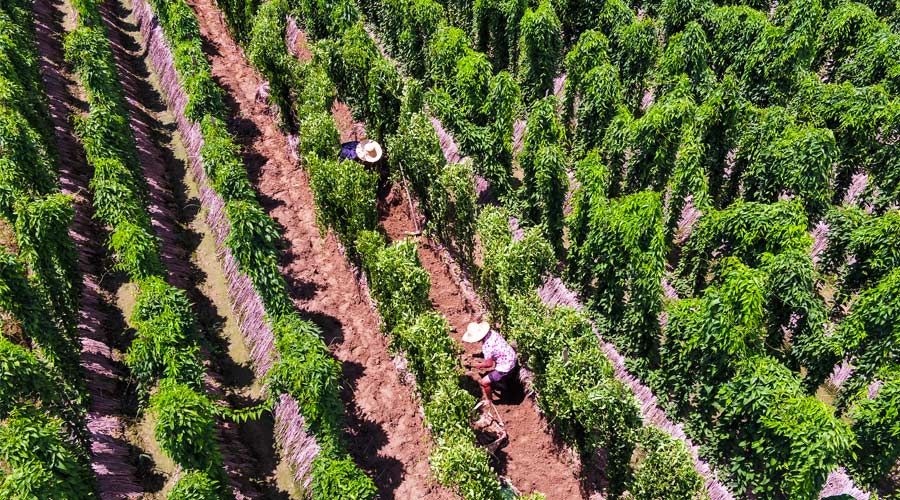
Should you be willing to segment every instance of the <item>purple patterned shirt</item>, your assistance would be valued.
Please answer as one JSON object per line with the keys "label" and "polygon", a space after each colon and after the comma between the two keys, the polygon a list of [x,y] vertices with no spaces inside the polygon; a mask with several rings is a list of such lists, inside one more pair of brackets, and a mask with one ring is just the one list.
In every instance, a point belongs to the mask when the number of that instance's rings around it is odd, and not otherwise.
{"label": "purple patterned shirt", "polygon": [[504,373],[508,373],[516,366],[517,356],[515,351],[505,339],[500,334],[492,329],[485,338],[483,342],[482,350],[485,360],[493,359],[495,363],[495,370]]}

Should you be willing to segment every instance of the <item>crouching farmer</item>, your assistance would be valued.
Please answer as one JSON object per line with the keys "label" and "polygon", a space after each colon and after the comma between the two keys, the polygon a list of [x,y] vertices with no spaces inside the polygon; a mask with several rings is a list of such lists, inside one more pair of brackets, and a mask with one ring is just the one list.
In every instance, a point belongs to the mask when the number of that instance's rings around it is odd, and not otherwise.
{"label": "crouching farmer", "polygon": [[486,322],[469,323],[465,333],[462,338],[463,342],[474,343],[481,342],[484,362],[473,362],[472,368],[479,369],[488,369],[492,370],[479,381],[485,398],[488,402],[492,401],[493,388],[492,384],[496,384],[507,375],[516,367],[517,359],[516,352],[507,341]]}

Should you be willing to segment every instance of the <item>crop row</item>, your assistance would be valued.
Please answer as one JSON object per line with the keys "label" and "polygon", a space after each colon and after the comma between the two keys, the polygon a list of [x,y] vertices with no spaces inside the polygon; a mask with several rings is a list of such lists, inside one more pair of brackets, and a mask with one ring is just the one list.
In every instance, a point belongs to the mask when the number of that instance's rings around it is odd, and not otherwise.
{"label": "crop row", "polygon": [[147,187],[130,123],[120,79],[98,2],[77,2],[78,25],[65,39],[65,53],[86,92],[90,112],[75,119],[75,130],[84,147],[88,163],[94,168],[91,183],[96,217],[110,229],[107,246],[114,257],[116,270],[124,272],[139,288],[130,322],[137,332],[125,356],[125,362],[136,385],[141,404],[154,416],[154,437],[160,448],[182,469],[168,494],[168,498],[228,498],[231,494],[215,435],[216,418],[235,418],[228,409],[215,403],[204,392],[204,367],[200,350],[200,333],[192,306],[185,291],[166,283],[167,272],[161,261],[159,242],[150,221]]}
{"label": "crop row", "polygon": [[94,477],[90,470],[88,434],[85,424],[86,393],[79,361],[78,316],[81,281],[74,244],[67,231],[74,214],[72,197],[60,193],[57,177],[55,140],[41,80],[31,1],[13,1],[0,3],[0,89],[0,206],[0,229],[3,248],[0,252],[0,325],[3,331],[0,346],[0,459],[5,464],[0,476],[0,498],[18,498],[24,494],[44,498],[93,498]]}
{"label": "crop row", "polygon": [[[202,40],[196,15],[184,1],[155,1],[146,4],[137,1],[135,8],[145,39],[150,46],[151,60],[162,74],[168,98],[178,117],[179,127],[188,144],[195,175],[201,185],[201,198],[208,212],[207,219],[215,233],[226,264],[226,275],[233,303],[240,316],[241,329],[251,346],[256,371],[266,379],[270,401],[275,405],[279,445],[294,470],[295,479],[310,487],[314,496],[325,498],[371,498],[375,492],[374,484],[352,461],[346,451],[342,436],[343,408],[339,397],[338,364],[331,356],[316,325],[301,318],[291,302],[286,283],[278,267],[279,252],[276,246],[279,235],[276,225],[259,204],[239,154],[239,148],[225,127],[226,110],[223,101],[223,91],[212,78],[210,64],[202,50]],[[154,14],[162,33],[155,32]],[[312,434],[315,441],[299,437]]]}

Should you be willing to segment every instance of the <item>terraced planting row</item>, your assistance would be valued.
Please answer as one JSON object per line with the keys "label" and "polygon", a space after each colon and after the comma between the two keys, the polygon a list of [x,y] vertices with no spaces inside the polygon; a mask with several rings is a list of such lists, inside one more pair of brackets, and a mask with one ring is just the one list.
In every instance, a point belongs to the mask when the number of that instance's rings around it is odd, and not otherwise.
{"label": "terraced planting row", "polygon": [[[120,278],[105,279],[108,293],[117,293],[112,315],[131,315],[129,325],[137,330],[130,346],[123,325],[107,322],[107,341],[125,352],[103,351],[104,356],[122,357],[129,371],[118,392],[97,404],[98,431],[94,434],[94,469],[99,479],[98,490],[102,497],[140,497],[159,494],[171,497],[188,494],[260,496],[259,485],[268,486],[260,468],[247,466],[254,461],[246,445],[238,438],[237,424],[265,411],[265,406],[234,410],[223,400],[229,387],[218,371],[235,361],[220,353],[214,354],[218,322],[228,323],[228,318],[219,317],[214,299],[223,305],[215,290],[200,290],[221,277],[221,268],[192,261],[185,250],[190,234],[178,228],[183,204],[169,186],[177,162],[156,135],[162,127],[154,110],[149,82],[135,78],[141,67],[124,47],[127,22],[116,5],[82,4],[74,14],[67,5],[38,5],[43,22],[70,25],[76,14],[78,21],[66,39],[66,50],[80,83],[67,90],[88,97],[88,113],[80,116],[73,98],[63,89],[57,89],[57,100],[70,99],[80,139],[86,144],[88,165],[79,165],[83,172],[94,172],[89,184],[99,220],[110,228],[109,246],[116,271],[125,270],[124,281],[110,284]],[[58,72],[66,71],[53,40],[46,40],[47,57]],[[78,189],[87,190],[86,175],[72,177]],[[137,415],[128,395],[134,392],[137,399]],[[164,278],[182,286],[181,290],[164,283]],[[155,256],[157,241],[166,249]],[[126,160],[134,171],[128,172],[121,167]],[[127,226],[136,222],[144,231]],[[235,468],[248,476],[234,476]],[[140,459],[132,449],[144,453]],[[100,230],[91,237],[103,237]]]}

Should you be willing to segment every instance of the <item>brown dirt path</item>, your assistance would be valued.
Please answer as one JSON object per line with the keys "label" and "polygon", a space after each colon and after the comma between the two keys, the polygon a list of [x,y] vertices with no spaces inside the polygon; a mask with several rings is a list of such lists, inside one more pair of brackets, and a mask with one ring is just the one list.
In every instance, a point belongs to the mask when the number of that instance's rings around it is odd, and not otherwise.
{"label": "brown dirt path", "polygon": [[198,16],[215,77],[227,92],[233,114],[229,127],[245,150],[245,163],[266,210],[282,227],[287,246],[281,267],[290,285],[294,302],[308,318],[320,325],[333,354],[342,364],[344,390],[341,396],[347,406],[349,443],[351,455],[375,480],[383,499],[448,499],[456,496],[434,482],[428,460],[430,441],[418,410],[419,406],[412,387],[402,384],[365,293],[359,287],[357,277],[332,236],[322,238],[315,223],[314,203],[306,175],[290,157],[287,138],[277,127],[266,104],[255,99],[264,82],[244,58],[241,49],[228,34],[223,18],[211,0],[188,0]]}
{"label": "brown dirt path", "polygon": [[81,146],[72,134],[71,116],[78,113],[82,105],[71,89],[74,84],[65,67],[62,44],[64,14],[61,0],[37,0],[34,5],[37,44],[42,57],[40,63],[59,154],[59,179],[62,191],[75,196],[75,218],[69,232],[75,242],[84,285],[78,328],[82,344],[81,362],[91,400],[86,419],[91,441],[91,466],[97,478],[99,498],[104,499],[142,499],[144,490],[131,459],[131,449],[125,437],[125,417],[122,401],[123,388],[122,377],[124,371],[114,346],[121,338],[123,325],[120,315],[114,308],[109,292],[102,287],[101,276],[107,256],[101,244],[104,233],[94,222],[91,195],[87,187],[92,174],[90,167],[86,164]]}

